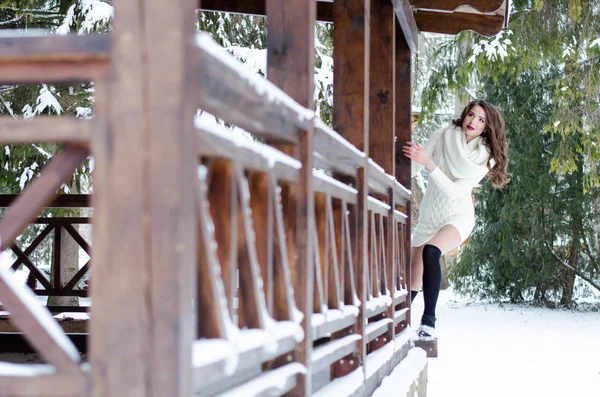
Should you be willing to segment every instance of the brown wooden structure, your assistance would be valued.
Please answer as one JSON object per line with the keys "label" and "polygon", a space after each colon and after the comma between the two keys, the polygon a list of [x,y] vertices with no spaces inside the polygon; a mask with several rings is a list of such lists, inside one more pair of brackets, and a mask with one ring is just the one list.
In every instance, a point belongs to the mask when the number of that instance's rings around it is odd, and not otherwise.
{"label": "brown wooden structure", "polygon": [[[406,281],[409,277],[410,165],[395,149],[410,137],[411,55],[416,51],[418,30],[454,33],[467,28],[492,35],[505,23],[506,1],[452,0],[341,0],[318,2],[311,0],[183,0],[173,1],[115,1],[114,29],[109,36],[3,36],[0,40],[0,75],[4,83],[94,81],[96,90],[95,119],[84,121],[62,118],[39,118],[29,121],[0,119],[1,142],[63,141],[64,147],[20,196],[4,198],[8,210],[0,220],[0,248],[10,248],[19,234],[55,199],[57,189],[90,154],[94,159],[92,304],[87,356],[84,361],[74,343],[29,290],[18,287],[7,270],[0,270],[0,301],[31,346],[43,356],[44,364],[0,364],[0,396],[49,396],[132,397],[241,395],[246,396],[369,395],[381,381],[413,348]],[[268,80],[249,74],[219,49],[210,38],[195,31],[195,9],[264,14],[268,19]],[[316,19],[334,22],[334,129],[330,129],[317,119],[313,110],[314,26]],[[266,144],[235,139],[229,131],[193,122],[198,107],[261,138]],[[420,380],[423,386],[426,367],[422,366]],[[26,253],[18,257],[27,265]],[[314,171],[316,165],[329,174]]]}

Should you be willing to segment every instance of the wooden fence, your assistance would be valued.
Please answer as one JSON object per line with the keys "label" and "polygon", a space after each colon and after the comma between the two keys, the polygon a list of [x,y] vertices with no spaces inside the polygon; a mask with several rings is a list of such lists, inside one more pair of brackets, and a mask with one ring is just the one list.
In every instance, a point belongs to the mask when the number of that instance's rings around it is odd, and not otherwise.
{"label": "wooden fence", "polygon": [[[14,248],[15,240],[55,198],[58,189],[90,155],[94,157],[93,234],[89,352],[84,356],[30,289],[19,286],[8,269],[0,269],[0,301],[31,346],[42,355],[43,364],[0,363],[0,396],[61,396],[126,397],[212,395],[368,395],[412,347],[408,295],[410,163],[396,154],[395,146],[410,138],[411,51],[416,51],[416,27],[408,1],[337,0],[327,8],[334,23],[334,131],[323,124],[313,111],[314,27],[318,4],[302,0],[268,0],[261,10],[269,17],[268,81],[247,72],[205,34],[197,34],[195,19],[198,0],[161,1],[146,0],[137,2],[115,1],[114,29],[109,35],[61,36],[12,33],[0,36],[0,79],[6,84],[94,81],[95,99],[93,121],[48,116],[26,121],[0,118],[0,143],[62,142],[63,148],[17,198],[13,200],[0,220],[0,249]],[[246,139],[194,116],[199,108],[251,133],[260,141]],[[71,232],[58,220],[46,220],[49,229]],[[36,273],[25,252],[17,252],[19,261]],[[206,6],[221,7],[243,2],[206,2]],[[76,284],[79,274],[66,285]]]}

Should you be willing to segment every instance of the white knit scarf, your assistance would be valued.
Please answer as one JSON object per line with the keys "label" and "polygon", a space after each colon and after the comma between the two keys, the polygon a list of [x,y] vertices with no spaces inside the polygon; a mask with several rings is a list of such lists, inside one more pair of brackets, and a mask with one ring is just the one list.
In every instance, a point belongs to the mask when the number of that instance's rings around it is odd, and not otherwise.
{"label": "white knit scarf", "polygon": [[467,143],[465,134],[460,127],[453,125],[444,130],[444,157],[447,167],[455,178],[459,179],[464,178],[481,177],[488,172],[488,167],[489,153],[488,148],[484,145],[482,137],[477,137]]}

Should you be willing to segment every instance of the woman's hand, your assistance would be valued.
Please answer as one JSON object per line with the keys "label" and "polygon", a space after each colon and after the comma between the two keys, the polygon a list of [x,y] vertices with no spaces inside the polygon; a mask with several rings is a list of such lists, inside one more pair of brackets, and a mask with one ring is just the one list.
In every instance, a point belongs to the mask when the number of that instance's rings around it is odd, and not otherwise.
{"label": "woman's hand", "polygon": [[416,143],[408,141],[403,145],[402,150],[405,156],[423,165],[431,172],[437,168],[437,166],[429,156],[422,146]]}

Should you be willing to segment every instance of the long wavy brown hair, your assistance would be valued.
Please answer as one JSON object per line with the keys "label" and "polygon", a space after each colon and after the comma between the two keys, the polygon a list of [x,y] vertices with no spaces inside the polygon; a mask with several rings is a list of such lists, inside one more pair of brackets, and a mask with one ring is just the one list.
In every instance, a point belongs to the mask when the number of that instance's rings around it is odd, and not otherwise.
{"label": "long wavy brown hair", "polygon": [[482,100],[475,100],[468,104],[462,112],[460,118],[453,120],[453,124],[462,128],[464,120],[471,109],[475,106],[479,106],[484,109],[486,116],[486,127],[481,136],[485,145],[489,148],[491,153],[490,158],[495,160],[495,164],[492,168],[488,162],[489,173],[489,177],[494,187],[501,189],[510,181],[508,173],[508,145],[505,133],[505,122],[498,108],[497,107]]}

